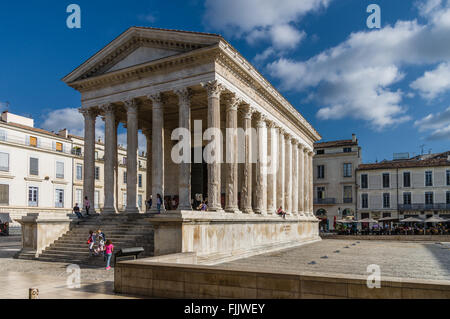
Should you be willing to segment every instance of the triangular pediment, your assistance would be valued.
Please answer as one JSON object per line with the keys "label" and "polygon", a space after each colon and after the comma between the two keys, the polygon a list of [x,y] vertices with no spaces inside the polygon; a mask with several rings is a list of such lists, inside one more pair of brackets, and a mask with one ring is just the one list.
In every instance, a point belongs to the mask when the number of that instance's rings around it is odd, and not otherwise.
{"label": "triangular pediment", "polygon": [[220,41],[221,37],[219,35],[203,33],[161,29],[132,27],[127,30],[92,57],[64,78],[63,81],[69,84],[81,80],[128,68],[195,50],[216,44]]}

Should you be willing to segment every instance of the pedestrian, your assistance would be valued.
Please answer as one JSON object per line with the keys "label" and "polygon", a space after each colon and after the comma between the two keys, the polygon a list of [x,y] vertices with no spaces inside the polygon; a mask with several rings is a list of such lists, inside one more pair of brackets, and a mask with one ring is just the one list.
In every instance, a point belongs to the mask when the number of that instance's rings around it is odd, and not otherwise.
{"label": "pedestrian", "polygon": [[286,212],[283,211],[282,207],[281,205],[277,211],[277,214],[281,216],[285,219]]}
{"label": "pedestrian", "polygon": [[163,203],[162,198],[160,194],[157,194],[157,209],[159,214],[161,212],[161,208],[162,204]]}
{"label": "pedestrian", "polygon": [[95,242],[95,235],[93,231],[91,229],[89,232],[89,236],[87,242],[87,243],[89,246],[90,254],[91,256],[94,255],[94,251],[93,249]]}
{"label": "pedestrian", "polygon": [[150,210],[152,206],[152,195],[150,195],[149,199],[147,201],[147,210]]}
{"label": "pedestrian", "polygon": [[80,219],[84,218],[83,217],[80,211],[80,209],[78,205],[78,203],[76,203],[73,209],[73,211],[77,216]]}
{"label": "pedestrian", "polygon": [[105,247],[106,261],[106,270],[107,270],[111,269],[110,264],[111,259],[113,251],[114,251],[114,246],[111,241],[112,240],[107,240],[106,243]]}
{"label": "pedestrian", "polygon": [[89,201],[87,196],[85,196],[84,202],[84,206],[86,213],[87,216],[89,216],[90,205],[90,201]]}

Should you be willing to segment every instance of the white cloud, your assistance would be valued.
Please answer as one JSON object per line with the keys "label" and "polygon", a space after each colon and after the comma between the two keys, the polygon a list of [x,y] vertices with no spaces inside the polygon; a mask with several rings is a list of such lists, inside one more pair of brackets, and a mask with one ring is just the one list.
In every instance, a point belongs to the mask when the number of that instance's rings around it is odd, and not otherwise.
{"label": "white cloud", "polygon": [[139,20],[150,23],[154,23],[156,21],[156,17],[152,14],[141,14],[138,16]]}
{"label": "white cloud", "polygon": [[[224,32],[228,36],[245,37],[249,44],[254,44],[263,41],[270,40],[272,46],[278,50],[285,50],[292,49],[299,45],[307,33],[294,27],[306,14],[327,8],[331,0],[279,0],[275,1],[271,0],[206,0],[205,6],[206,10],[204,20],[210,26]],[[264,53],[257,56],[260,61]]]}
{"label": "white cloud", "polygon": [[427,115],[427,116],[420,120],[415,121],[414,125],[419,128],[419,131],[422,132],[430,131],[431,132],[427,139],[430,140],[450,140],[450,107],[440,113],[432,114]]}
{"label": "white cloud", "polygon": [[410,86],[414,89],[418,90],[423,97],[427,99],[431,100],[435,98],[440,94],[450,90],[450,63],[441,63],[437,68],[431,71],[425,72],[423,76],[414,81]]}
{"label": "white cloud", "polygon": [[391,88],[405,77],[401,68],[406,65],[425,65],[438,63],[450,60],[450,26],[442,22],[442,17],[450,13],[449,2],[446,7],[423,10],[428,13],[426,25],[419,24],[416,20],[410,21],[399,21],[393,26],[388,25],[382,29],[363,31],[353,33],[343,42],[336,46],[322,52],[305,61],[298,61],[281,58],[268,65],[268,70],[272,76],[279,79],[283,89],[306,92],[317,89],[308,94],[309,98],[315,100],[322,105],[317,115],[320,119],[337,119],[345,117],[350,117],[367,120],[375,129],[382,129],[411,119],[406,114],[407,108],[401,103],[405,94],[401,90]]}

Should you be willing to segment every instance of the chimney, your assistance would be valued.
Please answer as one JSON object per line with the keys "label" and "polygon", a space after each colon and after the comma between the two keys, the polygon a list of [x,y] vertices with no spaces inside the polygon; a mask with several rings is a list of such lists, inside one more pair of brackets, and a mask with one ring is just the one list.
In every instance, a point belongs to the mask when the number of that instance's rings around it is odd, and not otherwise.
{"label": "chimney", "polygon": [[65,128],[63,129],[59,131],[58,131],[57,135],[62,136],[60,137],[68,138],[68,130]]}
{"label": "chimney", "polygon": [[357,139],[356,140],[356,135],[354,134],[352,134],[352,141],[356,143]]}

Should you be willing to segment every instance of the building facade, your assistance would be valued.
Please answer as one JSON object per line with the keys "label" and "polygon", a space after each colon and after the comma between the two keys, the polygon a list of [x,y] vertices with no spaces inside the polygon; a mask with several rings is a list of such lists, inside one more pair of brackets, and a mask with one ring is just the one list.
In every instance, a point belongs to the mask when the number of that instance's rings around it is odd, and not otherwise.
{"label": "building facade", "polygon": [[9,222],[9,234],[20,234],[20,225],[13,221],[29,213],[38,213],[44,211],[66,213],[71,212],[72,198],[72,169],[71,140],[51,132],[35,128],[33,119],[20,116],[3,111],[0,123],[0,212]]}
{"label": "building facade", "polygon": [[357,209],[360,217],[377,219],[387,217],[401,219],[411,217],[427,218],[436,215],[446,218],[450,218],[450,152],[401,160],[385,161],[378,163],[360,165],[357,171],[358,197]]}
{"label": "building facade", "polygon": [[356,209],[356,177],[355,172],[358,166],[361,162],[361,148],[359,147],[357,138],[354,134],[351,140],[344,140],[316,143],[314,145],[315,154],[313,163],[314,167],[314,210],[315,214],[321,221],[320,227],[324,230],[334,230],[334,219],[335,221],[347,216],[354,216]]}
{"label": "building facade", "polygon": [[[68,130],[62,130],[56,133],[34,127],[34,120],[5,111],[2,114],[0,122],[0,218],[1,222],[9,222],[9,234],[14,235],[20,234],[20,224],[15,221],[28,213],[51,212],[70,213],[76,202],[82,207],[83,179],[83,158],[84,138],[68,134]],[[104,143],[96,140],[95,147],[95,177],[96,185],[93,204],[98,211],[102,211],[104,204]],[[118,146],[117,163],[118,163],[115,184],[118,211],[125,211],[126,195],[126,149]],[[140,154],[138,160],[137,200],[139,211],[145,211],[146,187],[146,157]]]}

